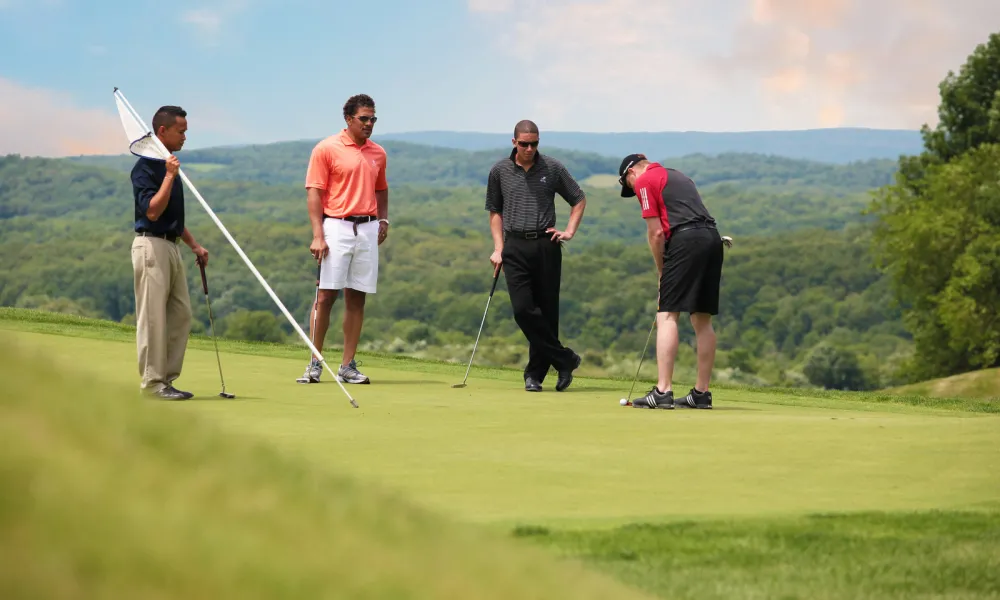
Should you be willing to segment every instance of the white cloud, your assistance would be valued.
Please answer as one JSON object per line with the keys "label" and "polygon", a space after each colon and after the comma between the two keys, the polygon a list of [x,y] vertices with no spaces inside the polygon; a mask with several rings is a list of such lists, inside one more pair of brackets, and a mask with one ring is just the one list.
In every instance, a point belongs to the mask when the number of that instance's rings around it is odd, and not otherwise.
{"label": "white cloud", "polygon": [[604,131],[690,129],[710,130],[789,129],[836,125],[908,128],[937,123],[938,85],[949,69],[957,71],[976,46],[1000,28],[1000,3],[995,0],[964,0],[960,11],[948,0],[667,0],[506,0],[504,11],[486,0],[469,0],[469,10],[478,18],[500,52],[518,61],[526,79],[518,88],[531,89],[531,110],[548,128]]}
{"label": "white cloud", "polygon": [[201,41],[208,45],[219,45],[221,42],[220,38],[225,32],[226,25],[248,7],[248,0],[220,0],[210,5],[195,9],[187,10],[181,14],[181,21],[192,26]]}
{"label": "white cloud", "polygon": [[121,123],[115,114],[109,111],[81,108],[75,105],[69,96],[53,90],[26,87],[8,79],[0,78],[0,95],[4,100],[0,105],[0,154],[16,153],[27,156],[64,156],[84,154],[119,154],[127,152],[127,144]]}
{"label": "white cloud", "polygon": [[223,15],[219,10],[202,8],[186,11],[182,16],[184,22],[191,24],[203,34],[209,36],[218,34],[223,20]]}
{"label": "white cloud", "polygon": [[513,6],[513,0],[468,0],[468,7],[471,12],[487,12],[500,13],[509,11]]}

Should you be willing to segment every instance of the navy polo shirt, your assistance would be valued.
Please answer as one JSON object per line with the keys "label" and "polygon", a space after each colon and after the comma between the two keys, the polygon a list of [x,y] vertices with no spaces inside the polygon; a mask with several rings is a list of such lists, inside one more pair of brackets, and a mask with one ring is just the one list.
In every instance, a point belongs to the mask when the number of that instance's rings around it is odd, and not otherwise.
{"label": "navy polo shirt", "polygon": [[146,217],[152,198],[159,190],[165,178],[166,172],[166,162],[140,157],[135,164],[131,172],[135,210],[135,231],[145,231],[153,233],[182,235],[185,227],[183,183],[178,176],[173,180],[170,197],[166,208],[155,222]]}

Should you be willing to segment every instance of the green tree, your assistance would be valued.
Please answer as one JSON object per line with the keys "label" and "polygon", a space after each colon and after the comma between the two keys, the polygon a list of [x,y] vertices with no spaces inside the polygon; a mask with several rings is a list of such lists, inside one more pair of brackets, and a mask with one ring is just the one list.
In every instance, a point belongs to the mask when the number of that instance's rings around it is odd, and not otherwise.
{"label": "green tree", "polygon": [[851,390],[866,390],[869,386],[865,372],[860,363],[857,354],[848,349],[834,346],[825,342],[819,344],[812,349],[806,361],[803,372],[811,383],[828,389]]}
{"label": "green tree", "polygon": [[907,368],[911,380],[937,377],[1000,364],[1000,322],[996,318],[1000,262],[997,258],[997,241],[1000,237],[1000,62],[1000,34],[994,34],[972,53],[957,75],[950,71],[940,86],[939,122],[935,129],[923,126],[925,150],[920,156],[902,158],[895,184],[877,190],[869,211],[878,217],[873,234],[873,252],[877,265],[890,275],[896,302],[903,307],[904,321],[914,337],[915,353]]}
{"label": "green tree", "polygon": [[270,312],[258,310],[252,311],[242,309],[232,313],[225,318],[225,325],[224,329],[226,337],[251,341],[280,342],[284,340],[285,335],[281,328],[278,318]]}

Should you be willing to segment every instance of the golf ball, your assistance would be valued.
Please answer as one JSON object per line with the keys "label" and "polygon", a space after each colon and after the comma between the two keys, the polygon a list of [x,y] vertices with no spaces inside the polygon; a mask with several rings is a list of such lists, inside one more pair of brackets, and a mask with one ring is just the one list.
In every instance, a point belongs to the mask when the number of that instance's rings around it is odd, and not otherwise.
{"label": "golf ball", "polygon": [[628,400],[624,398],[620,399],[620,405],[623,406],[627,406],[628,404]]}

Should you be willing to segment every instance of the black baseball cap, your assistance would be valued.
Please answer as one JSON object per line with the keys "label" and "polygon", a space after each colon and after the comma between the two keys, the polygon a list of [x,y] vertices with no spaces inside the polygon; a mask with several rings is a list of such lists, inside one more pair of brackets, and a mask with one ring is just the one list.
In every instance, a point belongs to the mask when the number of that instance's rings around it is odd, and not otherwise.
{"label": "black baseball cap", "polygon": [[626,198],[635,196],[636,194],[634,190],[626,185],[624,178],[627,170],[639,162],[646,159],[645,155],[641,154],[630,154],[623,159],[619,168],[619,183],[622,185],[621,196]]}

